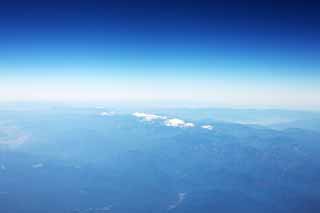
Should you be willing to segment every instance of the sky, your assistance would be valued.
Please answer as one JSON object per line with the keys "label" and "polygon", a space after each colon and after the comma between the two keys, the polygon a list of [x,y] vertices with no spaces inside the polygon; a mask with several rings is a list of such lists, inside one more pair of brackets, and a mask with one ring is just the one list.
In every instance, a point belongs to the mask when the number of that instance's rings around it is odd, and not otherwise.
{"label": "sky", "polygon": [[307,109],[320,109],[320,23],[319,4],[311,1],[189,1],[127,1],[121,0],[100,1],[96,0],[80,1],[21,1],[13,0],[2,4],[0,10],[0,102],[17,101],[77,101],[103,103],[113,102],[170,105],[225,107],[259,107]]}

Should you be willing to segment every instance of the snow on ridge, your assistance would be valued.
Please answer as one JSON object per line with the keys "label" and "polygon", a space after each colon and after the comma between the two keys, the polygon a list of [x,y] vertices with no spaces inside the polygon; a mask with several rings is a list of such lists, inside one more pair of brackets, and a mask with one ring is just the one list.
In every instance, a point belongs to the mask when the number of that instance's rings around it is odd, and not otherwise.
{"label": "snow on ridge", "polygon": [[195,124],[191,123],[192,122],[187,122],[181,119],[175,118],[169,118],[165,116],[162,116],[154,114],[150,114],[142,112],[136,112],[132,114],[134,116],[142,119],[145,121],[151,121],[158,120],[162,120],[164,125],[170,127],[175,127],[186,128],[195,127]]}
{"label": "snow on ridge", "polygon": [[101,112],[100,115],[103,116],[111,116],[115,114],[114,112]]}
{"label": "snow on ridge", "polygon": [[38,164],[33,164],[32,167],[36,169],[38,168],[42,168],[44,165],[41,163],[36,163]]}
{"label": "snow on ridge", "polygon": [[186,122],[183,120],[175,118],[171,119],[169,119],[165,120],[164,124],[167,126],[176,127],[193,127],[196,125],[192,124],[194,123]]}
{"label": "snow on ridge", "polygon": [[172,204],[170,206],[169,204],[168,211],[172,210],[176,208],[184,201],[187,194],[188,193],[178,193],[178,200]]}
{"label": "snow on ridge", "polygon": [[211,125],[202,125],[201,128],[209,130],[213,130],[213,126]]}
{"label": "snow on ridge", "polygon": [[141,118],[146,121],[161,120],[167,119],[167,117],[163,116],[161,116],[153,114],[149,114],[141,112],[136,112],[132,114],[132,115],[136,117]]}

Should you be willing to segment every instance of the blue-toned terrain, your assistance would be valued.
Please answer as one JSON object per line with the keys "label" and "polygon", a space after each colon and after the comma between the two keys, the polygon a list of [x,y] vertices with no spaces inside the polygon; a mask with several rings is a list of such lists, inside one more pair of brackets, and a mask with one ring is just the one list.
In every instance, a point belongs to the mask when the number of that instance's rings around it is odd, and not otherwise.
{"label": "blue-toned terrain", "polygon": [[[296,213],[320,211],[320,128],[317,129],[319,113],[278,111],[203,109],[151,110],[147,111],[127,110],[112,111],[101,107],[95,108],[56,107],[13,109],[2,107],[0,113],[0,213],[101,213],[105,212],[124,213],[161,213],[165,212],[180,213],[232,213],[236,212],[257,213]],[[303,125],[312,119],[312,124]]]}

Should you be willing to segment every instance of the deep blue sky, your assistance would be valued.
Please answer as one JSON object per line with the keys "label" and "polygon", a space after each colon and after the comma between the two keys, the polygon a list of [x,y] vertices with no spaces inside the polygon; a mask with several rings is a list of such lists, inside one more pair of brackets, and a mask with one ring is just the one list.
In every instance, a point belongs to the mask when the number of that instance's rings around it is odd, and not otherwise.
{"label": "deep blue sky", "polygon": [[0,82],[3,88],[0,94],[3,100],[39,100],[150,101],[161,101],[166,104],[175,104],[179,102],[206,105],[315,108],[320,106],[320,70],[320,23],[319,4],[306,1],[178,1],[16,1],[1,4],[0,10]]}

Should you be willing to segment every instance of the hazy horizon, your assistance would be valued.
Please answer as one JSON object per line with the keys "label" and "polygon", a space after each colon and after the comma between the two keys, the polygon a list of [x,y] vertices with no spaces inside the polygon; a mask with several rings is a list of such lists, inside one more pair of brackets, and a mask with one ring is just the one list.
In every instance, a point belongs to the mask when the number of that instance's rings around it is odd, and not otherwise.
{"label": "hazy horizon", "polygon": [[32,2],[13,2],[3,4],[0,10],[1,25],[0,34],[0,102],[29,101],[88,102],[113,102],[147,104],[154,102],[166,106],[184,105],[188,106],[267,108],[281,108],[307,110],[320,109],[320,67],[319,40],[320,32],[317,27],[319,16],[314,6],[301,10],[302,4],[294,2],[289,5],[280,2],[274,5],[266,2],[252,3],[243,3],[211,1],[200,2],[194,5],[191,1],[163,3],[144,1],[133,3],[129,1],[86,1],[58,3]]}

